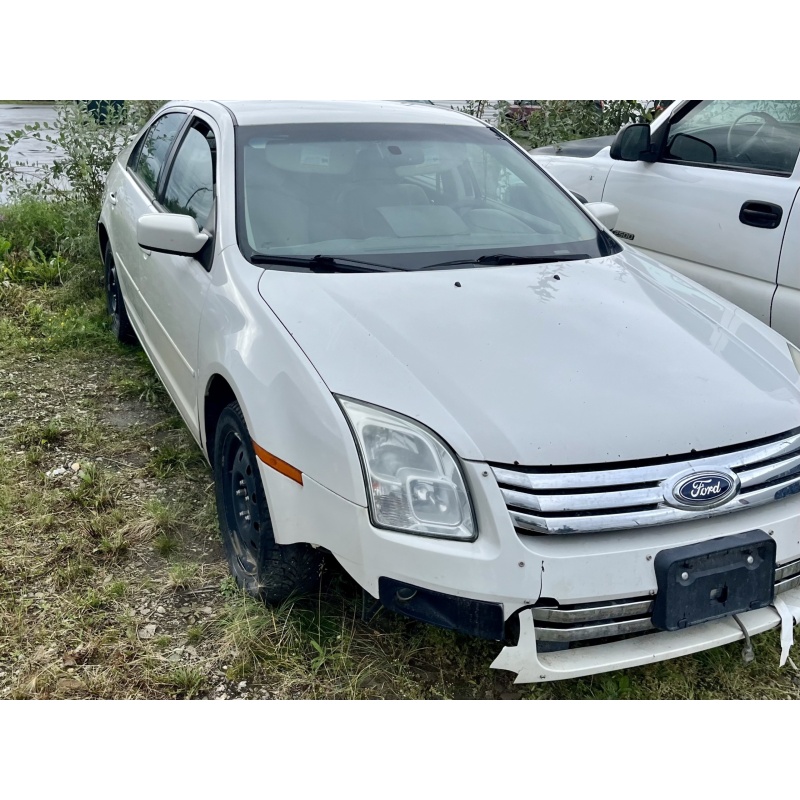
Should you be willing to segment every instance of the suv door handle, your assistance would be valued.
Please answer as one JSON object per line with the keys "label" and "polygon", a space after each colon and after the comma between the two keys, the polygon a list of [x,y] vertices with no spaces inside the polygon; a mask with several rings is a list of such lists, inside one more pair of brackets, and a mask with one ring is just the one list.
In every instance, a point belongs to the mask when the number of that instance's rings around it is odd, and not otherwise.
{"label": "suv door handle", "polygon": [[782,218],[782,208],[775,204],[766,202],[750,200],[745,202],[740,209],[739,217],[739,221],[747,225],[762,228],[773,229],[778,227]]}

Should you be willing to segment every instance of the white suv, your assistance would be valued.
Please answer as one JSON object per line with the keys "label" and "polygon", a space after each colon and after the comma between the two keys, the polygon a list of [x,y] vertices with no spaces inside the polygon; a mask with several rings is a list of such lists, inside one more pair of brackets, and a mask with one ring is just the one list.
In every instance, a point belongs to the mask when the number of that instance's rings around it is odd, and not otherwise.
{"label": "white suv", "polygon": [[743,308],[800,345],[800,209],[796,201],[800,187],[800,101],[676,101],[650,125],[629,125],[617,135],[531,150],[533,157],[565,186],[590,201],[607,201],[621,210],[614,233],[638,249],[708,287]]}

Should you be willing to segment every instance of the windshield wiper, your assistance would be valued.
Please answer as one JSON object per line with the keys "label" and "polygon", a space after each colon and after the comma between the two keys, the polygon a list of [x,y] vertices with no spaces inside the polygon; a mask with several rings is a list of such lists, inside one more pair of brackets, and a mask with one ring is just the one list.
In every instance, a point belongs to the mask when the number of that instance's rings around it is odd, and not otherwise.
{"label": "windshield wiper", "polygon": [[424,270],[452,267],[466,265],[497,266],[539,264],[591,259],[589,254],[568,254],[541,256],[518,256],[502,253],[480,256],[476,259],[467,259],[455,260],[431,264],[419,269]]}
{"label": "windshield wiper", "polygon": [[343,257],[325,255],[305,256],[295,256],[271,255],[259,253],[254,253],[250,258],[251,263],[258,265],[264,265],[269,264],[306,267],[314,271],[335,272],[366,272],[389,271],[404,271],[403,268]]}

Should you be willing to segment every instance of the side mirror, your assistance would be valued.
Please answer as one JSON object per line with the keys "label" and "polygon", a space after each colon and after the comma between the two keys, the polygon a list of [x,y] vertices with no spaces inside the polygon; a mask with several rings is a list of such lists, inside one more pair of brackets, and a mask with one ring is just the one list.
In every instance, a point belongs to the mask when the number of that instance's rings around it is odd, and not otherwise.
{"label": "side mirror", "polygon": [[709,143],[703,140],[688,134],[679,133],[674,137],[669,145],[667,156],[672,159],[682,160],[697,163],[716,163],[717,159],[717,153],[715,148]]}
{"label": "side mirror", "polygon": [[612,159],[626,161],[648,160],[645,156],[650,154],[651,141],[650,136],[650,125],[643,123],[633,123],[625,126],[618,132],[611,146],[609,155]]}
{"label": "side mirror", "polygon": [[619,214],[619,209],[613,204],[606,202],[593,202],[585,204],[585,209],[596,219],[609,230],[613,230],[617,222]]}
{"label": "side mirror", "polygon": [[201,232],[194,218],[186,215],[162,213],[164,214],[147,214],[140,217],[137,222],[137,242],[143,249],[158,252],[191,257],[196,256],[210,238],[206,232]]}

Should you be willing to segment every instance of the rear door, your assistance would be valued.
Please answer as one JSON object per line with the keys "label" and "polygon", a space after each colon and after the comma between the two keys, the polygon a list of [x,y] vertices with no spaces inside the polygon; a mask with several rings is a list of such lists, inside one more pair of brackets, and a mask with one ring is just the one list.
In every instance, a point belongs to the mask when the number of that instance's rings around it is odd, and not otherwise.
{"label": "rear door", "polygon": [[602,199],[620,207],[617,229],[631,244],[708,287],[769,324],[781,250],[789,213],[798,191],[797,157],[800,150],[800,101],[694,101],[681,108],[669,123],[660,157],[655,163],[615,161],[606,181]]}
{"label": "rear door", "polygon": [[170,151],[179,132],[188,119],[187,110],[173,109],[157,118],[150,126],[133,149],[127,163],[125,175],[118,187],[109,214],[110,237],[120,282],[128,309],[143,345],[152,358],[148,332],[145,327],[147,316],[141,292],[141,270],[150,254],[139,247],[136,238],[136,223],[141,215],[156,212],[155,199],[158,186]]}

